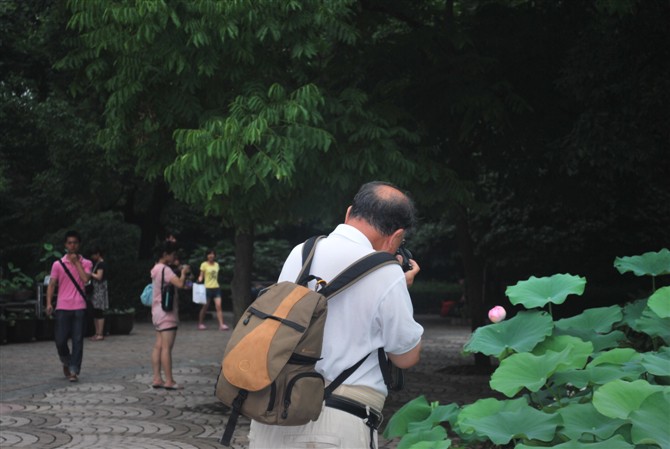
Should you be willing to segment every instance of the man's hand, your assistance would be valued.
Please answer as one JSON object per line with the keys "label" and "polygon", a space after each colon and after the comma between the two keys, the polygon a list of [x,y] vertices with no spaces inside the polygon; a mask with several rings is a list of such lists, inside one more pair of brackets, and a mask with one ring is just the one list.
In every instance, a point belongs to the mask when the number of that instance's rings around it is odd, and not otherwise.
{"label": "man's hand", "polygon": [[46,314],[50,317],[53,312],[53,308],[51,304],[47,304],[46,308],[45,309]]}
{"label": "man's hand", "polygon": [[419,273],[420,269],[420,267],[417,262],[413,259],[409,259],[412,268],[404,273],[406,278],[407,285],[408,287],[412,286],[415,276]]}

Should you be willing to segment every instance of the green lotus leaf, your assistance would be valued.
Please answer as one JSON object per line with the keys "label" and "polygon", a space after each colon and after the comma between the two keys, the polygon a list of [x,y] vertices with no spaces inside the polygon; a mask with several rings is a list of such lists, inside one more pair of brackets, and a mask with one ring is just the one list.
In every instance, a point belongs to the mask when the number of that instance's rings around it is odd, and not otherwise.
{"label": "green lotus leaf", "polygon": [[657,276],[666,274],[670,274],[670,250],[664,248],[657,252],[648,252],[638,256],[622,257],[615,258],[614,267],[622,274],[632,271],[637,276],[642,276],[646,275]]}
{"label": "green lotus leaf", "polygon": [[[605,441],[589,443],[577,441],[569,441],[555,446],[551,446],[551,449],[635,449],[634,445],[627,442],[625,440],[621,435],[617,435]],[[514,449],[537,449],[537,446],[529,446],[522,443],[516,445]]]}
{"label": "green lotus leaf", "polygon": [[457,404],[451,404],[444,406],[440,406],[433,408],[431,413],[425,420],[418,422],[411,422],[408,426],[408,432],[418,432],[432,429],[434,426],[444,422],[453,420],[457,415],[459,411],[459,408]]}
{"label": "green lotus leaf", "polygon": [[448,449],[451,445],[451,441],[447,439],[440,441],[422,441],[414,444],[408,449]]}
{"label": "green lotus leaf", "polygon": [[516,285],[508,287],[505,293],[509,298],[511,303],[515,305],[519,304],[523,305],[527,309],[545,306],[547,303],[562,304],[566,299],[569,294],[574,294],[581,295],[584,291],[586,280],[585,278],[568,274],[555,274],[554,276],[539,278],[532,276],[527,280],[523,281],[519,281]]}
{"label": "green lotus leaf", "polygon": [[636,327],[636,321],[641,317],[644,310],[647,308],[647,298],[634,301],[624,306],[623,311],[623,323],[629,327],[634,330],[639,331]]}
{"label": "green lotus leaf", "polygon": [[593,386],[603,385],[612,381],[622,379],[632,381],[640,379],[646,369],[640,364],[622,365],[615,365],[605,364],[597,366],[592,366],[588,365],[584,370],[572,370],[557,372],[550,378],[555,385],[571,385],[577,388],[583,388],[590,385]]}
{"label": "green lotus leaf", "polygon": [[658,376],[670,376],[670,348],[665,347],[656,353],[646,353],[642,354],[642,358],[641,365],[651,374]]}
{"label": "green lotus leaf", "polygon": [[636,321],[635,328],[640,332],[642,332],[652,337],[658,337],[664,340],[666,344],[670,345],[670,318],[662,318],[660,317],[648,307],[643,312],[641,317]]}
{"label": "green lotus leaf", "polygon": [[399,442],[397,448],[400,449],[408,449],[414,447],[414,445],[420,443],[433,442],[435,443],[443,441],[447,438],[447,432],[443,427],[438,426],[427,431],[423,431],[415,433],[408,433],[403,436]]}
{"label": "green lotus leaf", "polygon": [[533,392],[537,391],[547,383],[547,379],[555,372],[558,367],[567,363],[570,355],[570,348],[567,348],[560,352],[547,351],[544,355],[539,356],[529,353],[524,353],[514,354],[503,360],[492,376],[489,384],[491,388],[504,394],[508,397],[512,397],[518,393],[521,389],[525,388]]}
{"label": "green lotus leaf", "polygon": [[562,418],[563,428],[558,432],[573,440],[592,440],[594,436],[601,440],[611,437],[618,428],[627,423],[626,421],[612,418],[600,414],[590,402],[583,404],[571,404],[556,411]]}
{"label": "green lotus leaf", "polygon": [[582,340],[592,343],[595,352],[599,352],[603,350],[618,347],[620,342],[626,340],[626,336],[623,332],[618,330],[605,334],[600,334],[590,329],[569,328],[563,329],[556,328],[555,335],[569,335],[580,338]]}
{"label": "green lotus leaf", "polygon": [[557,371],[551,378],[552,383],[559,386],[566,385],[570,385],[580,389],[585,387],[591,384],[591,377],[589,372],[585,370],[577,370],[573,370]]}
{"label": "green lotus leaf", "polygon": [[495,416],[502,412],[512,412],[522,410],[529,406],[525,398],[520,398],[513,400],[507,400],[501,401],[494,398],[484,398],[463,407],[457,418],[455,425],[460,431],[459,433],[466,434],[473,434],[475,430],[474,426],[468,423],[490,416]]}
{"label": "green lotus leaf", "polygon": [[408,432],[408,428],[411,423],[423,421],[432,414],[432,409],[426,398],[422,395],[403,405],[390,419],[383,433],[384,437],[388,439],[404,435]]}
{"label": "green lotus leaf", "polygon": [[526,352],[531,350],[553,332],[553,321],[550,315],[545,312],[531,311],[519,312],[516,316],[509,320],[477,328],[464,348],[464,352],[471,353],[479,352],[488,355],[492,355],[500,358],[508,348],[518,352]]}
{"label": "green lotus leaf", "polygon": [[652,394],[659,391],[669,390],[668,387],[664,387],[650,384],[644,380],[637,380],[632,382],[628,382],[621,380],[615,380],[600,387],[594,392],[593,401],[594,406],[601,414],[613,418],[627,419],[632,411],[637,410],[645,399]]}
{"label": "green lotus leaf", "polygon": [[561,364],[557,367],[557,371],[561,371],[569,369],[580,369],[584,367],[588,359],[593,352],[593,343],[583,341],[579,338],[567,335],[560,336],[551,336],[540,343],[533,349],[532,353],[539,356],[545,354],[547,351],[560,352],[567,348],[569,349],[569,354],[566,363]]}
{"label": "green lotus leaf", "polygon": [[562,423],[558,415],[545,413],[527,405],[518,410],[508,411],[502,411],[493,416],[485,416],[478,418],[470,418],[466,424],[475,429],[474,431],[477,435],[485,437],[489,439],[494,443],[499,445],[508,443],[513,439],[523,438],[544,441],[552,441],[555,435],[557,426]]}
{"label": "green lotus leaf", "polygon": [[612,329],[613,324],[622,320],[622,308],[617,305],[613,306],[587,309],[582,313],[573,317],[559,320],[555,324],[556,328],[563,330],[570,328],[583,329],[589,329],[601,334],[608,332]]}
{"label": "green lotus leaf", "polygon": [[632,439],[635,444],[656,444],[662,448],[666,448],[670,447],[670,390],[651,394],[641,403],[639,409],[632,411],[630,415],[630,419],[632,423],[631,432]]}
{"label": "green lotus leaf", "polygon": [[591,366],[597,366],[603,364],[609,364],[622,365],[632,361],[638,362],[642,360],[642,355],[633,349],[631,348],[615,348],[602,353],[593,359],[589,364]]}
{"label": "green lotus leaf", "polygon": [[660,288],[649,297],[648,304],[649,308],[654,312],[661,318],[666,318],[670,317],[670,286]]}

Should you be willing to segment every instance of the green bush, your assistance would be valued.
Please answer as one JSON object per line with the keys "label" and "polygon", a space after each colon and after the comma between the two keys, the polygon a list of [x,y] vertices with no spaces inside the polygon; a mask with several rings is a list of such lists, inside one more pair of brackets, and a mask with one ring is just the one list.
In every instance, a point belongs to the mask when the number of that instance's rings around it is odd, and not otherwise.
{"label": "green bush", "polygon": [[[670,447],[670,386],[670,287],[656,288],[652,280],[652,295],[621,306],[591,308],[576,316],[555,321],[551,315],[551,305],[563,303],[569,295],[582,295],[587,279],[567,274],[559,274],[549,277],[528,279],[508,288],[506,293],[511,303],[529,309],[508,320],[478,328],[465,346],[465,352],[480,353],[497,358],[500,362],[490,381],[490,388],[507,396],[506,400],[486,398],[467,405],[429,403],[423,395],[406,404],[391,419],[383,434],[388,438],[402,437],[397,448],[448,448],[454,436],[465,446],[480,447],[483,442],[521,449],[552,447],[559,449],[645,449]],[[615,259],[615,265],[621,273],[632,271],[638,276],[657,276],[670,274],[670,251],[663,248],[660,252]],[[539,310],[547,305],[550,312]]]}

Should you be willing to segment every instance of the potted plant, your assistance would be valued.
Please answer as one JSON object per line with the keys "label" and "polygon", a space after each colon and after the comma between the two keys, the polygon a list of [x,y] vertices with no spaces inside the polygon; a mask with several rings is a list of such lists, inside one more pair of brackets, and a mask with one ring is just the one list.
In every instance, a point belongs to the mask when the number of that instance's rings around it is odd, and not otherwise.
{"label": "potted plant", "polygon": [[8,314],[7,341],[15,343],[30,342],[34,340],[36,332],[36,319],[34,310],[28,309],[22,309],[22,310]]}
{"label": "potted plant", "polygon": [[46,315],[42,318],[36,318],[36,327],[35,336],[38,341],[53,340],[55,333],[55,322],[52,315]]}
{"label": "potted plant", "polygon": [[127,335],[132,331],[134,324],[134,319],[135,309],[131,307],[132,308],[120,309],[110,309],[107,311],[106,318],[110,323],[110,334],[115,335]]}
{"label": "potted plant", "polygon": [[22,272],[20,268],[9,262],[7,265],[9,275],[6,278],[0,279],[0,295],[6,300],[17,300],[19,301],[29,299],[32,295],[33,280],[29,276]]}

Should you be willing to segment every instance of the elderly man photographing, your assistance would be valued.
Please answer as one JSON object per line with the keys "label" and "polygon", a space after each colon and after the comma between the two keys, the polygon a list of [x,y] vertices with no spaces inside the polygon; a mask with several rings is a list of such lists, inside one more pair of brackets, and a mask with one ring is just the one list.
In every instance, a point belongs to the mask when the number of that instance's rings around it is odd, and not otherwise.
{"label": "elderly man photographing", "polygon": [[[318,420],[302,426],[271,426],[252,421],[249,437],[250,448],[282,448],[315,447],[358,448],[377,447],[377,430],[369,423],[379,423],[387,391],[376,354],[378,348],[383,348],[395,365],[401,368],[408,368],[418,363],[420,356],[420,345],[423,328],[414,321],[410,297],[407,289],[420,269],[416,261],[412,260],[412,269],[404,273],[399,265],[389,265],[372,272],[329,301],[321,357],[315,368],[329,382],[367,355],[372,354],[333,393],[334,400],[326,402]],[[415,224],[415,210],[411,199],[396,187],[386,182],[371,182],[362,186],[347,211],[344,224],[340,224],[329,236],[318,243],[312,264],[311,273],[318,273],[320,278],[329,281],[355,261],[374,251],[383,251],[394,255],[402,243],[406,232]],[[285,262],[278,281],[295,280],[302,266],[302,245],[298,245]]]}

